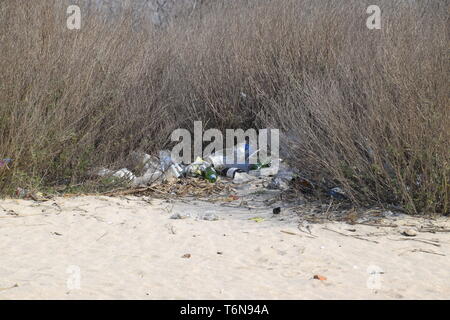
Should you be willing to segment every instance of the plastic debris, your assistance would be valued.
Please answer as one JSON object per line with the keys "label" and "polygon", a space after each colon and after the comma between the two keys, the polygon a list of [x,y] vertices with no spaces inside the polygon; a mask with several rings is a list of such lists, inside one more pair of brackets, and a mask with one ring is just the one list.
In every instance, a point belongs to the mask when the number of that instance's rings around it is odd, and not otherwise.
{"label": "plastic debris", "polygon": [[195,218],[195,220],[214,221],[220,220],[219,219],[219,218],[216,214],[209,212],[207,212],[203,214],[180,213],[175,213],[170,216],[170,219],[179,220],[191,218]]}
{"label": "plastic debris", "polygon": [[99,169],[96,173],[96,175],[97,175],[101,177],[111,176],[114,172],[111,170],[104,168]]}
{"label": "plastic debris", "polygon": [[105,168],[101,168],[96,172],[94,174],[101,177],[107,177],[112,176],[117,178],[129,180],[134,180],[135,176],[131,171],[126,168],[123,168],[117,171],[113,171]]}
{"label": "plastic debris", "polygon": [[289,180],[285,179],[281,177],[274,177],[270,183],[268,184],[267,188],[270,189],[277,190],[275,189],[281,190],[285,190],[289,189]]}
{"label": "plastic debris", "polygon": [[278,168],[274,167],[264,167],[262,168],[257,170],[253,170],[249,171],[249,174],[256,176],[273,176],[277,175],[278,171]]}
{"label": "plastic debris", "polygon": [[168,181],[180,178],[182,176],[183,172],[183,170],[180,165],[176,164],[172,164],[167,170],[165,173],[165,179]]}
{"label": "plastic debris", "polygon": [[407,229],[403,231],[402,234],[402,235],[410,237],[414,237],[417,236],[417,231],[413,229]]}
{"label": "plastic debris", "polygon": [[130,154],[129,161],[128,169],[132,171],[137,173],[138,172],[142,173],[146,172],[150,169],[159,170],[160,168],[160,162],[158,158],[156,157],[143,152],[139,152],[135,151]]}
{"label": "plastic debris", "polygon": [[248,182],[256,178],[244,172],[236,172],[234,176],[233,183],[238,184]]}
{"label": "plastic debris", "polygon": [[136,177],[135,176],[131,171],[126,168],[122,168],[114,173],[113,176],[121,179],[132,180]]}
{"label": "plastic debris", "polygon": [[335,187],[328,191],[328,193],[331,197],[336,199],[339,200],[343,200],[347,198],[344,191],[340,188],[339,187]]}
{"label": "plastic debris", "polygon": [[207,213],[204,214],[199,216],[198,219],[208,221],[218,221],[219,219],[219,217],[215,214],[207,212]]}
{"label": "plastic debris", "polygon": [[143,185],[148,185],[154,182],[155,182],[163,176],[163,172],[157,169],[152,168],[148,168],[144,175],[137,177],[134,178],[132,184],[136,186]]}
{"label": "plastic debris", "polygon": [[250,171],[254,165],[253,163],[257,163],[256,158],[259,150],[255,150],[247,143],[241,143],[231,148],[225,149],[218,151],[213,155],[209,156],[204,160],[212,164],[215,169],[220,171],[226,168],[237,168],[242,170],[246,172]]}
{"label": "plastic debris", "polygon": [[[268,189],[281,190],[285,190],[289,189],[290,185],[289,187],[290,182],[294,179],[296,175],[294,171],[284,163],[281,163],[279,168],[272,180],[267,187]],[[260,170],[262,171],[267,170],[271,170],[271,168],[264,168]],[[270,173],[274,173],[272,172],[267,172]]]}
{"label": "plastic debris", "polygon": [[220,154],[215,154],[207,157],[206,160],[209,163],[215,168],[220,171],[229,167],[225,165],[224,155]]}
{"label": "plastic debris", "polygon": [[1,168],[5,168],[9,169],[9,168],[8,164],[9,166],[13,161],[13,159],[8,158],[1,160],[0,161],[0,170]]}
{"label": "plastic debris", "polygon": [[192,216],[188,213],[175,213],[169,218],[172,219],[177,220],[190,218]]}
{"label": "plastic debris", "polygon": [[210,163],[205,161],[199,157],[196,158],[195,162],[194,162],[187,166],[184,170],[186,176],[188,176],[197,177],[202,176],[202,172],[209,166],[211,166],[211,164]]}
{"label": "plastic debris", "polygon": [[18,187],[16,190],[16,196],[19,198],[23,199],[29,197],[30,193],[30,191],[26,189]]}
{"label": "plastic debris", "polygon": [[162,150],[159,154],[160,158],[160,168],[162,172],[166,172],[174,162],[173,162],[170,151],[166,150]]}

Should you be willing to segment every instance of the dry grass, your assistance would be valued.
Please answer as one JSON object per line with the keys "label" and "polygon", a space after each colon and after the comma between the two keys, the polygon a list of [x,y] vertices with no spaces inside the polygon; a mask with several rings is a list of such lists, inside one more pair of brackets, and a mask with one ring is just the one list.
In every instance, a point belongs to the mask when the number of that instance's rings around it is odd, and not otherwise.
{"label": "dry grass", "polygon": [[378,1],[383,11],[383,30],[372,31],[365,28],[366,10],[371,1],[293,0],[205,1],[195,10],[181,10],[166,26],[154,27],[144,15],[125,10],[113,20],[105,18],[96,11],[83,14],[83,25],[80,31],[67,31],[65,9],[60,1],[40,0],[29,4],[19,0],[0,1],[0,156],[17,159],[12,170],[0,170],[0,189],[10,193],[17,185],[33,187],[83,181],[89,168],[101,165],[112,166],[120,165],[134,149],[152,153],[167,144],[170,133],[177,127],[191,127],[193,120],[201,120],[215,128],[277,127],[282,129],[284,153],[302,172],[325,187],[341,185],[355,203],[389,203],[401,205],[410,213],[449,213],[449,127],[447,29],[448,1]]}

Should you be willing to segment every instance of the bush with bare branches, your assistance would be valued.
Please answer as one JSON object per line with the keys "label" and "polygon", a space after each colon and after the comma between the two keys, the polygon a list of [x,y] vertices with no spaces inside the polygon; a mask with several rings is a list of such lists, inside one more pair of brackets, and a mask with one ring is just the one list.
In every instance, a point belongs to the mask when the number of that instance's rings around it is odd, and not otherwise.
{"label": "bush with bare branches", "polygon": [[133,4],[114,12],[113,18],[95,6],[83,11],[82,30],[76,31],[66,29],[66,3],[57,0],[35,1],[7,0],[0,3],[0,157],[13,157],[16,164],[9,170],[0,170],[0,187],[6,194],[19,185],[37,188],[46,185],[85,181],[90,167],[120,165],[131,151],[142,150],[152,153],[167,144],[171,131],[178,127],[191,127],[194,120],[202,120],[211,128],[279,127],[283,134],[283,148],[287,158],[307,176],[325,187],[342,186],[356,204],[387,203],[402,205],[410,213],[449,213],[449,144],[447,0],[401,1],[378,1],[383,13],[381,30],[366,29],[368,1],[306,0],[271,0],[200,1],[179,10],[163,25],[153,23],[148,10],[133,10]]}

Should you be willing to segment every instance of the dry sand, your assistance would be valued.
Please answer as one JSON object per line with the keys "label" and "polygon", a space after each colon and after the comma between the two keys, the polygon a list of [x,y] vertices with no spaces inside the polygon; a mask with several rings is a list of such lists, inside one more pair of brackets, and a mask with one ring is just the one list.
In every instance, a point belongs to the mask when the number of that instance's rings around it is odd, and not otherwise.
{"label": "dry sand", "polygon": [[[271,209],[232,208],[202,201],[171,201],[134,197],[83,196],[74,198],[58,198],[42,203],[23,200],[0,200],[0,299],[446,299],[450,298],[450,233],[420,233],[415,237],[407,238],[400,234],[401,228],[378,228],[370,226],[340,223],[310,224],[311,235],[298,229],[299,216],[285,209],[280,215],[273,215]],[[402,225],[420,225],[423,220],[401,217],[395,222]],[[175,220],[169,218],[175,213],[191,213],[191,218]],[[201,220],[201,215],[211,213],[217,215],[218,221]],[[434,222],[449,227],[448,221],[441,219]],[[315,274],[325,276],[327,280],[312,279]],[[257,222],[248,218],[261,217],[264,221]]]}

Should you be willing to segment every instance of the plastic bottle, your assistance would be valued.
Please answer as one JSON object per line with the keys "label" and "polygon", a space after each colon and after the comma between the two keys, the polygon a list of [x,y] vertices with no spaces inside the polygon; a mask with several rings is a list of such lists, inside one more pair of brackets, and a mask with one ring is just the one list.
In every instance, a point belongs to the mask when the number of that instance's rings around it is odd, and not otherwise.
{"label": "plastic bottle", "polygon": [[213,165],[215,169],[219,170],[231,168],[238,168],[246,172],[250,171],[250,160],[255,158],[259,150],[255,150],[247,143],[240,143],[230,149],[225,149],[218,151],[213,155],[208,156],[205,160]]}
{"label": "plastic bottle", "polygon": [[160,151],[160,161],[161,171],[165,172],[166,171],[169,169],[174,162],[172,160],[170,151],[166,150],[162,150],[164,151]]}

